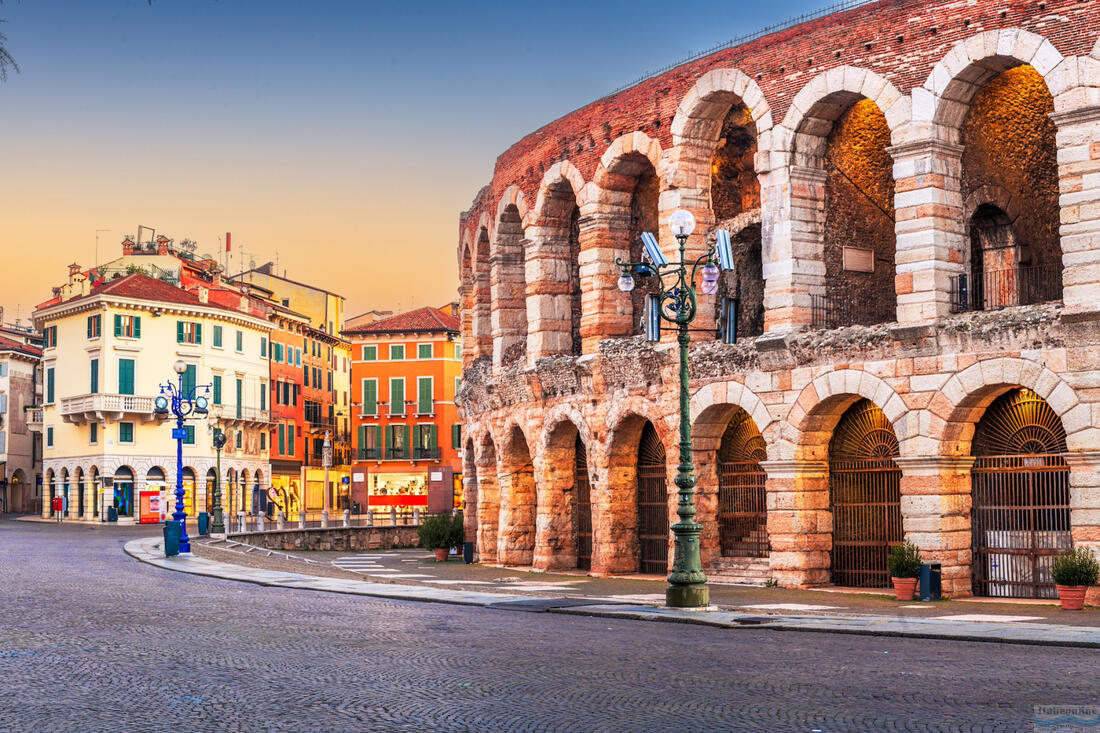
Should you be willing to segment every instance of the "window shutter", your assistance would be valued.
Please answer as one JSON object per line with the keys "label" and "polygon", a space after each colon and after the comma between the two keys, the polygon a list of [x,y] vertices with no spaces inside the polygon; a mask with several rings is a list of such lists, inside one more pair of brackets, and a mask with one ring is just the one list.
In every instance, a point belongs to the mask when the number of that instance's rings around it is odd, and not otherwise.
{"label": "window shutter", "polygon": [[114,314],[114,333],[115,337],[122,337],[122,317],[118,314]]}
{"label": "window shutter", "polygon": [[287,432],[288,450],[287,454],[293,456],[295,453],[295,426],[292,424],[287,425]]}
{"label": "window shutter", "polygon": [[428,426],[428,447],[434,451],[438,446],[437,426],[434,424]]}
{"label": "window shutter", "polygon": [[461,424],[457,423],[452,425],[452,448],[458,451],[461,447]]}
{"label": "window shutter", "polygon": [[212,346],[220,348],[223,345],[222,340],[222,326],[214,325],[212,333]]}
{"label": "window shutter", "polygon": [[222,377],[219,375],[214,375],[212,380],[213,400],[213,405],[220,405],[222,402]]}
{"label": "window shutter", "polygon": [[119,393],[125,395],[134,395],[134,361],[129,359],[120,359],[118,363],[118,373]]}
{"label": "window shutter", "polygon": [[278,450],[280,455],[286,455],[285,425],[281,423],[278,426]]}
{"label": "window shutter", "polygon": [[182,381],[183,394],[185,397],[190,395],[197,385],[197,367],[192,364],[186,366]]}
{"label": "window shutter", "polygon": [[400,437],[401,449],[401,458],[408,459],[410,454],[409,451],[409,427],[406,425],[400,425],[398,428]]}
{"label": "window shutter", "polygon": [[141,338],[141,317],[135,316],[133,319],[133,338]]}
{"label": "window shutter", "polygon": [[184,321],[177,321],[177,343],[183,344],[184,340]]}
{"label": "window shutter", "polygon": [[99,386],[99,368],[98,370],[99,363],[98,359],[92,359],[90,362],[90,393],[94,394],[98,392]]}
{"label": "window shutter", "polygon": [[87,338],[92,339],[93,329],[92,325],[94,316],[89,316],[87,320]]}
{"label": "window shutter", "polygon": [[194,323],[195,331],[195,344],[202,344],[202,323]]}
{"label": "window shutter", "polygon": [[51,367],[47,372],[46,388],[47,392],[46,397],[46,402],[52,404],[55,400],[55,370]]}
{"label": "window shutter", "polygon": [[260,388],[260,410],[267,410],[267,388],[265,384],[261,383]]}
{"label": "window shutter", "polygon": [[421,414],[428,414],[433,412],[433,397],[432,393],[433,381],[430,377],[420,377],[418,380],[418,405],[417,412]]}

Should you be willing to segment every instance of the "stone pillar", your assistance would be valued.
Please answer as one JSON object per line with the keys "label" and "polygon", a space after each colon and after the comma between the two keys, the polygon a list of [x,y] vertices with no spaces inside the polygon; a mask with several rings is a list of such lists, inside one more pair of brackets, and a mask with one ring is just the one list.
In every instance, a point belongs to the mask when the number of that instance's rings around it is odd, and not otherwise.
{"label": "stone pillar", "polygon": [[632,333],[632,307],[630,295],[619,291],[616,285],[621,272],[615,265],[615,258],[627,259],[629,255],[630,211],[630,192],[602,192],[602,197],[612,199],[613,203],[586,202],[581,205],[579,222],[581,298],[581,333],[583,354],[597,353],[599,342],[604,339],[626,336]]}
{"label": "stone pillar", "polygon": [[[678,259],[678,244],[668,225],[668,220],[672,213],[679,209],[689,211],[695,218],[696,226],[686,245],[687,261],[692,262],[705,254],[715,242],[714,234],[708,235],[708,230],[714,226],[714,218],[712,214],[708,181],[706,187],[667,189],[661,192],[659,200],[659,232],[655,233],[668,260],[672,263]],[[713,341],[716,335],[716,296],[703,293],[701,288],[702,276],[701,271],[695,281],[698,307],[697,316],[691,327],[699,330],[691,334],[692,342]],[[662,341],[676,343],[676,333],[674,325],[663,322]]]}
{"label": "stone pillar", "polygon": [[500,475],[500,515],[497,542],[497,564],[511,566],[528,566],[532,565],[535,536],[535,489],[532,471],[530,467],[506,473],[502,471]]}
{"label": "stone pillar", "polygon": [[1057,144],[1061,214],[1060,234],[1063,264],[1063,298],[1067,315],[1077,311],[1098,311],[1096,294],[1100,288],[1100,106],[1092,106],[1051,115],[1057,127]]}
{"label": "stone pillar", "polygon": [[761,467],[767,474],[767,528],[771,547],[770,558],[771,576],[783,587],[803,587],[830,583],[830,555],[832,547],[832,516],[829,506],[828,466],[826,462],[799,460],[761,461]]}
{"label": "stone pillar", "polygon": [[41,518],[46,519],[51,518],[52,509],[53,487],[52,483],[44,479],[42,492],[43,492],[41,511]]}
{"label": "stone pillar", "polygon": [[933,139],[921,139],[891,147],[887,149],[894,160],[895,206],[897,319],[900,324],[911,325],[932,323],[950,313],[951,295],[958,275],[964,272],[967,248],[965,215],[960,185],[962,146]]}
{"label": "stone pillar", "polygon": [[473,466],[473,461],[464,457],[464,470],[462,479],[463,491],[463,509],[464,542],[474,542],[476,554],[477,542],[478,514],[478,483],[476,470]]}
{"label": "stone pillar", "polygon": [[298,514],[298,529],[304,529],[306,524],[306,513],[304,510],[300,510]]}
{"label": "stone pillar", "polygon": [[[1074,545],[1090,547],[1100,559],[1100,451],[1068,453],[1064,457],[1070,468],[1070,523]],[[1100,587],[1093,587],[1088,590],[1086,602],[1095,605],[1100,605]]]}
{"label": "stone pillar", "polygon": [[897,457],[893,460],[903,473],[900,480],[901,508],[904,536],[918,546],[925,562],[942,564],[942,590],[945,596],[960,597],[971,595],[972,536],[970,514],[972,501],[970,472],[974,457],[929,456],[925,457]]}
{"label": "stone pillar", "polygon": [[[471,340],[468,345],[464,343],[464,352],[468,347],[474,359],[481,356],[492,355],[491,310],[491,281],[489,261],[475,263],[476,276],[474,282],[474,292],[473,296],[474,304],[471,328]],[[483,248],[479,246],[476,251],[482,252]]]}
{"label": "stone pillar", "polygon": [[764,292],[765,332],[793,330],[812,323],[812,295],[825,295],[825,270],[823,253],[824,231],[824,205],[826,173],[821,169],[798,166],[771,170],[761,181]]}
{"label": "stone pillar", "polygon": [[540,570],[562,570],[577,568],[577,551],[574,524],[575,459],[573,442],[563,445],[555,444],[561,441],[551,441],[541,457],[534,461],[537,488],[535,535],[532,566]]}
{"label": "stone pillar", "polygon": [[[718,492],[717,451],[715,447],[705,450],[693,450],[693,461],[697,483],[695,489],[696,520],[702,527],[700,542],[700,557],[702,566],[706,571],[714,567],[721,558],[721,543],[718,519]],[[674,508],[669,518],[676,518]]]}
{"label": "stone pillar", "polygon": [[571,270],[569,234],[570,221],[559,222],[545,219],[539,225],[526,230],[531,242],[525,264],[526,296],[527,358],[530,364],[545,356],[572,353],[572,305]]}
{"label": "stone pillar", "polygon": [[611,456],[602,451],[588,452],[593,520],[593,543],[592,574],[597,576],[639,572],[638,514],[637,509],[637,445],[623,444],[621,455]]}
{"label": "stone pillar", "polygon": [[525,343],[527,328],[524,258],[527,243],[520,222],[503,220],[498,225],[493,253],[490,257],[491,279],[491,321],[493,365],[497,369],[503,365],[512,363],[515,357],[526,359],[525,347],[518,353],[514,353]]}
{"label": "stone pillar", "polygon": [[477,510],[478,514],[477,527],[477,546],[480,557],[480,562],[492,564],[497,562],[497,532],[500,510],[499,487],[495,466],[486,466],[478,465],[478,471]]}

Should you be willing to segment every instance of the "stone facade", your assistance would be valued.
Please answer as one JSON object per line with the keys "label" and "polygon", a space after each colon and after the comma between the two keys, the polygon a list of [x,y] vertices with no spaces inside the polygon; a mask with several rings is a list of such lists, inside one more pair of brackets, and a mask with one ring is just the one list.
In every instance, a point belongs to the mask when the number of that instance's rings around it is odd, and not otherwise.
{"label": "stone facade", "polygon": [[[459,251],[463,321],[466,516],[483,561],[549,567],[576,566],[577,511],[591,511],[592,573],[636,572],[640,564],[638,445],[647,420],[669,450],[678,443],[677,364],[674,343],[648,344],[639,337],[635,303],[616,289],[616,261],[635,250],[639,220],[657,225],[663,250],[674,248],[667,217],[683,207],[699,222],[687,248],[695,257],[707,251],[717,225],[733,229],[738,263],[759,260],[762,283],[736,282],[751,315],[762,292],[763,335],[746,326],[734,345],[714,339],[716,301],[703,295],[691,352],[692,420],[704,565],[721,567],[718,448],[733,415],[748,414],[766,445],[766,519],[770,575],[785,586],[829,583],[837,545],[837,477],[830,450],[843,416],[863,399],[876,406],[891,424],[899,531],[943,567],[945,591],[970,594],[980,541],[1000,541],[975,527],[972,437],[994,401],[1017,390],[1056,418],[1057,466],[1069,469],[1063,540],[1100,548],[1100,355],[1100,8],[1070,0],[1013,6],[905,1],[870,3],[692,61],[578,110],[531,134],[499,157],[493,179],[461,217]],[[578,435],[587,454],[591,509],[574,496],[573,446]],[[675,453],[667,452],[668,514],[675,517]],[[579,270],[579,324],[570,287],[572,268]],[[736,163],[754,148],[755,181]],[[575,220],[578,254],[568,245]],[[567,336],[579,330],[579,355]],[[655,175],[656,203],[646,192]]]}

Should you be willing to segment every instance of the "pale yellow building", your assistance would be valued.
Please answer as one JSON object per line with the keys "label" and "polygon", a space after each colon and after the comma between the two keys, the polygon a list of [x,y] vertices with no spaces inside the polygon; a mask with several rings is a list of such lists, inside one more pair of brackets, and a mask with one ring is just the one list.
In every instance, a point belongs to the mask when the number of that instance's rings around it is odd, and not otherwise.
{"label": "pale yellow building", "polygon": [[234,309],[213,303],[204,287],[192,293],[143,274],[124,275],[93,288],[83,275],[71,268],[69,282],[35,312],[35,325],[45,336],[43,359],[43,472],[45,485],[43,515],[49,515],[49,498],[60,494],[68,499],[68,518],[99,519],[113,507],[122,522],[155,520],[173,511],[177,464],[176,445],[170,434],[175,422],[155,418],[153,402],[163,383],[178,379],[173,364],[179,359],[186,365],[185,386],[209,387],[210,413],[207,418],[189,421],[184,447],[185,508],[189,515],[212,509],[209,492],[216,475],[212,437],[218,428],[229,438],[222,456],[223,505],[232,512],[251,507],[255,493],[269,485],[268,430],[270,423],[268,353],[271,325],[263,313],[246,308]]}

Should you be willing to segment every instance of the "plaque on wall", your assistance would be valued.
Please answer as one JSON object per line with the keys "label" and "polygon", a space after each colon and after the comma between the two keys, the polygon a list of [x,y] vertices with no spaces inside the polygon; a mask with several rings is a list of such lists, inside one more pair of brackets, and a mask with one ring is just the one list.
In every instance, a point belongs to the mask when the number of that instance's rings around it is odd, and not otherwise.
{"label": "plaque on wall", "polygon": [[846,271],[863,272],[870,273],[874,272],[874,250],[865,248],[849,247],[845,246],[843,249],[843,269]]}

